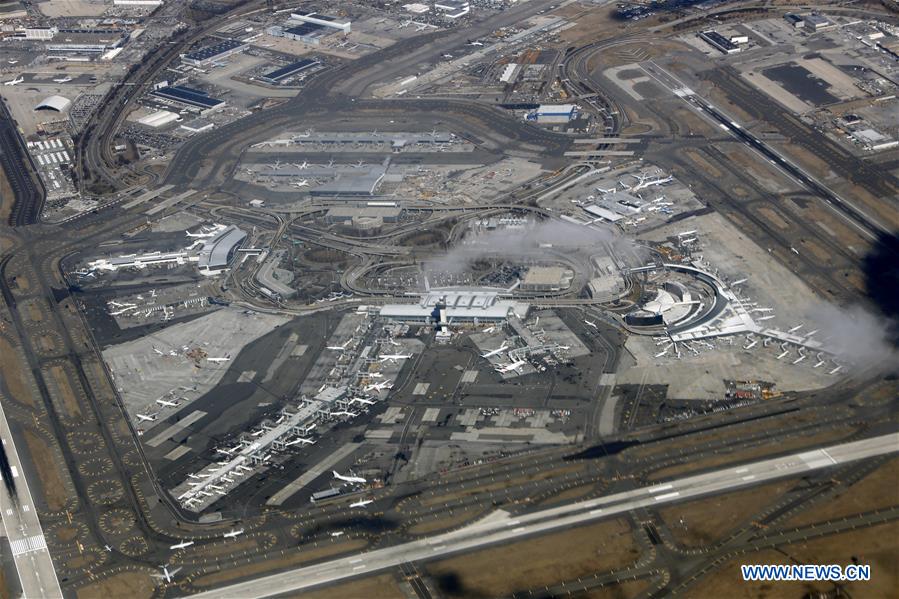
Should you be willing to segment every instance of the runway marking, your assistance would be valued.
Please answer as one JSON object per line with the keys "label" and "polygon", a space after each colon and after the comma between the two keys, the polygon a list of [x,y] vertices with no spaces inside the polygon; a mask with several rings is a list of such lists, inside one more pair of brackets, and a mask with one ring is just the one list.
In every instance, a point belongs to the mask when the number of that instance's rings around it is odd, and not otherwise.
{"label": "runway marking", "polygon": [[744,473],[749,471],[749,468],[745,467],[741,467],[743,468],[734,469],[736,470],[734,472],[738,474]]}
{"label": "runway marking", "polygon": [[654,499],[657,501],[662,501],[676,497],[680,495],[679,491],[675,491],[673,492],[655,496]]}
{"label": "runway marking", "polygon": [[646,489],[651,494],[653,494],[674,488],[672,484],[666,484]]}
{"label": "runway marking", "polygon": [[602,513],[602,510],[600,509],[595,509],[597,510],[592,510],[588,513],[591,515],[596,515]]}
{"label": "runway marking", "polygon": [[351,564],[358,563],[364,560],[362,559],[364,558],[356,558],[349,560],[350,565]]}
{"label": "runway marking", "polygon": [[353,570],[356,571],[366,568],[366,566],[364,565],[354,566]]}
{"label": "runway marking", "polygon": [[747,481],[752,480],[756,478],[755,475],[748,475],[742,477],[742,480]]}

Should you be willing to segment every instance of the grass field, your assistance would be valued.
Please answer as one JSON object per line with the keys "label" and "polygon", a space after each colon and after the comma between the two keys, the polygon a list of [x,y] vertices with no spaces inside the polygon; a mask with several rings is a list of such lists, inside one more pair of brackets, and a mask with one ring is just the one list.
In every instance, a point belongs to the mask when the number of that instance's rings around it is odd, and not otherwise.
{"label": "grass field", "polygon": [[521,542],[483,550],[427,564],[426,569],[446,595],[454,597],[496,597],[509,595],[515,591],[538,588],[622,567],[634,562],[638,556],[638,550],[627,522],[621,518],[526,540]]}

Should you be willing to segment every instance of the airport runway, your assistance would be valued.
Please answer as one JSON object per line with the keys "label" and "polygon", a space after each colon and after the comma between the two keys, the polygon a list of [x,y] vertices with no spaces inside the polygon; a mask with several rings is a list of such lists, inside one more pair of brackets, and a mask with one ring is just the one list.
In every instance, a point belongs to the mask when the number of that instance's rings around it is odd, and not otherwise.
{"label": "airport runway", "polygon": [[8,539],[23,595],[27,598],[49,598],[62,597],[62,592],[46,542],[41,525],[18,454],[4,411],[0,404],[0,437],[13,473],[14,497],[7,491],[7,485],[0,486],[0,509],[5,535]]}
{"label": "airport runway", "polygon": [[517,516],[501,511],[495,512],[476,523],[459,530],[429,538],[346,557],[319,564],[224,587],[193,596],[207,598],[262,598],[296,591],[378,571],[405,563],[433,559],[498,543],[506,542],[631,511],[635,509],[665,504],[722,492],[831,467],[873,457],[899,452],[899,432],[868,439],[751,463],[678,479],[643,488]]}
{"label": "airport runway", "polygon": [[36,182],[39,178],[30,176],[33,165],[15,123],[4,102],[0,101],[0,162],[15,198],[9,218],[9,226],[20,226],[32,224],[38,221],[46,193],[42,185]]}

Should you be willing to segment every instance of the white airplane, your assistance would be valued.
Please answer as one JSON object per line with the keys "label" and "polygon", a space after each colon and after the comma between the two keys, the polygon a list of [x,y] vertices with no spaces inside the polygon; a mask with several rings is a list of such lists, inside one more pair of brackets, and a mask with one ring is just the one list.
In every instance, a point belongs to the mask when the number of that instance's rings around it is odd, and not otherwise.
{"label": "white airplane", "polygon": [[338,480],[351,483],[359,484],[363,484],[368,481],[364,478],[350,475],[350,476],[343,475],[339,474],[336,470],[332,470],[333,477]]}
{"label": "white airplane", "polygon": [[785,350],[775,358],[778,360],[779,360],[786,356],[788,353],[789,355],[789,350]]}
{"label": "white airplane", "polygon": [[358,397],[355,397],[350,400],[352,404],[353,403],[359,403],[365,405],[372,405],[375,403],[374,401]]}
{"label": "white airplane", "polygon": [[330,533],[331,538],[332,537],[339,537],[345,534],[345,532],[343,531],[337,531]]}
{"label": "white airplane", "polygon": [[483,42],[477,41],[470,41],[469,40],[468,45],[473,46],[482,46],[484,45]]}
{"label": "white airplane", "polygon": [[336,346],[326,346],[326,349],[336,351],[342,351],[346,350],[349,344],[351,343],[352,339],[348,339],[344,344]]}
{"label": "white airplane", "polygon": [[799,364],[801,362],[806,359],[807,356],[805,355],[800,355],[797,359],[792,362],[793,365]]}
{"label": "white airplane", "polygon": [[158,349],[154,347],[153,346],[153,351],[159,355],[165,355],[165,353]]}
{"label": "white airplane", "polygon": [[23,82],[24,78],[20,76],[18,77],[8,81],[4,82],[4,85],[8,86],[12,86],[17,85]]}
{"label": "white airplane", "polygon": [[177,402],[173,402],[160,399],[157,399],[156,402],[158,404],[165,407],[176,407],[178,406]]}
{"label": "white airplane", "polygon": [[813,367],[814,368],[818,368],[823,365],[825,364],[825,360],[820,360],[814,364]]}
{"label": "white airplane", "polygon": [[293,186],[300,187],[304,187],[309,186],[309,184],[308,179],[302,179],[302,180],[292,183]]}
{"label": "white airplane", "polygon": [[183,568],[177,568],[172,570],[168,570],[167,566],[163,565],[159,566],[162,570],[162,574],[152,574],[152,576],[160,579],[164,579],[167,583],[171,583],[174,579],[174,575]]}
{"label": "white airplane", "polygon": [[758,339],[754,339],[747,345],[743,347],[744,350],[748,350],[753,348],[754,347],[758,344]]}
{"label": "white airplane", "polygon": [[13,65],[17,64],[20,61],[18,60],[7,60],[8,64]]}
{"label": "white airplane", "polygon": [[227,357],[209,358],[207,356],[206,360],[209,362],[218,363],[228,362],[231,359],[230,356],[225,356]]}
{"label": "white airplane", "polygon": [[391,389],[393,384],[389,381],[384,381],[384,382],[368,385],[363,389],[366,391],[370,391],[374,390],[378,392],[382,391],[386,389]]}
{"label": "white airplane", "polygon": [[350,418],[354,418],[358,416],[358,414],[356,413],[351,412],[347,410],[343,410],[339,411],[334,411],[329,413],[333,416],[346,416]]}
{"label": "white airplane", "polygon": [[507,349],[507,345],[504,341],[500,347],[494,350],[491,350],[481,355],[481,357],[487,359],[502,352]]}
{"label": "white airplane", "polygon": [[843,367],[841,366],[843,365],[838,365],[837,367],[831,370],[828,374],[830,375],[834,375],[841,371]]}
{"label": "white airplane", "polygon": [[790,248],[791,252],[792,252],[797,255],[800,255],[799,251],[794,247],[791,246]]}
{"label": "white airplane", "polygon": [[53,79],[54,83],[65,83],[69,82],[73,80],[70,76],[65,76],[65,77]]}
{"label": "white airplane", "polygon": [[492,333],[496,328],[495,326],[491,326],[486,328],[481,332],[486,333]]}
{"label": "white airplane", "polygon": [[228,532],[223,534],[223,538],[235,538],[240,535],[244,533],[244,529],[242,528],[240,529],[232,529],[232,530]]}
{"label": "white airplane", "polygon": [[170,546],[171,551],[172,550],[176,550],[185,548],[193,545],[195,541],[183,541],[183,542]]}
{"label": "white airplane", "polygon": [[363,373],[363,376],[370,378],[382,378],[384,377],[383,373],[377,372],[372,372],[368,373]]}
{"label": "white airplane", "polygon": [[301,170],[306,170],[309,166],[308,161],[304,160],[301,164],[294,164],[295,167]]}
{"label": "white airplane", "polygon": [[290,446],[295,445],[299,443],[308,444],[314,444],[315,442],[309,439],[299,437],[295,439],[294,439],[289,442],[286,443],[287,446]]}
{"label": "white airplane", "polygon": [[350,504],[351,509],[352,508],[363,507],[369,504],[373,503],[373,500],[368,499],[370,500],[360,500]]}
{"label": "white airplane", "polygon": [[401,354],[385,354],[380,356],[379,357],[379,362],[390,361],[404,360],[412,357],[411,353],[410,355]]}
{"label": "white airplane", "polygon": [[585,323],[589,326],[595,329],[598,329],[598,327],[596,323],[585,319]]}
{"label": "white airplane", "polygon": [[792,333],[802,328],[803,324],[800,324],[791,328],[786,332],[791,333]]}
{"label": "white airplane", "polygon": [[762,321],[770,320],[776,317],[773,315],[769,315],[767,316],[761,317],[755,320]]}
{"label": "white airplane", "polygon": [[664,356],[668,351],[668,350],[670,347],[670,345],[666,347],[663,350],[656,354],[655,355],[654,357],[657,358]]}
{"label": "white airplane", "polygon": [[154,413],[146,415],[137,413],[136,416],[141,422],[151,422],[157,420],[158,413]]}
{"label": "white airplane", "polygon": [[519,369],[527,363],[525,360],[517,360],[519,361],[512,362],[508,364],[497,367],[495,370],[500,373],[503,374],[513,371],[513,370],[517,372]]}

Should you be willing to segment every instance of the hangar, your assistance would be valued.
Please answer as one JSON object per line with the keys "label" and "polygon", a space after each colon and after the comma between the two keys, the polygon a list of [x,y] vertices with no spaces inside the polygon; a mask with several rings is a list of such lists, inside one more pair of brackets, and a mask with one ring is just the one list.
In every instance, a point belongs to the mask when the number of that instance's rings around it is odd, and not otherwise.
{"label": "hangar", "polygon": [[34,111],[43,110],[48,110],[58,112],[65,112],[71,105],[71,101],[63,96],[55,95],[48,97],[35,106]]}

